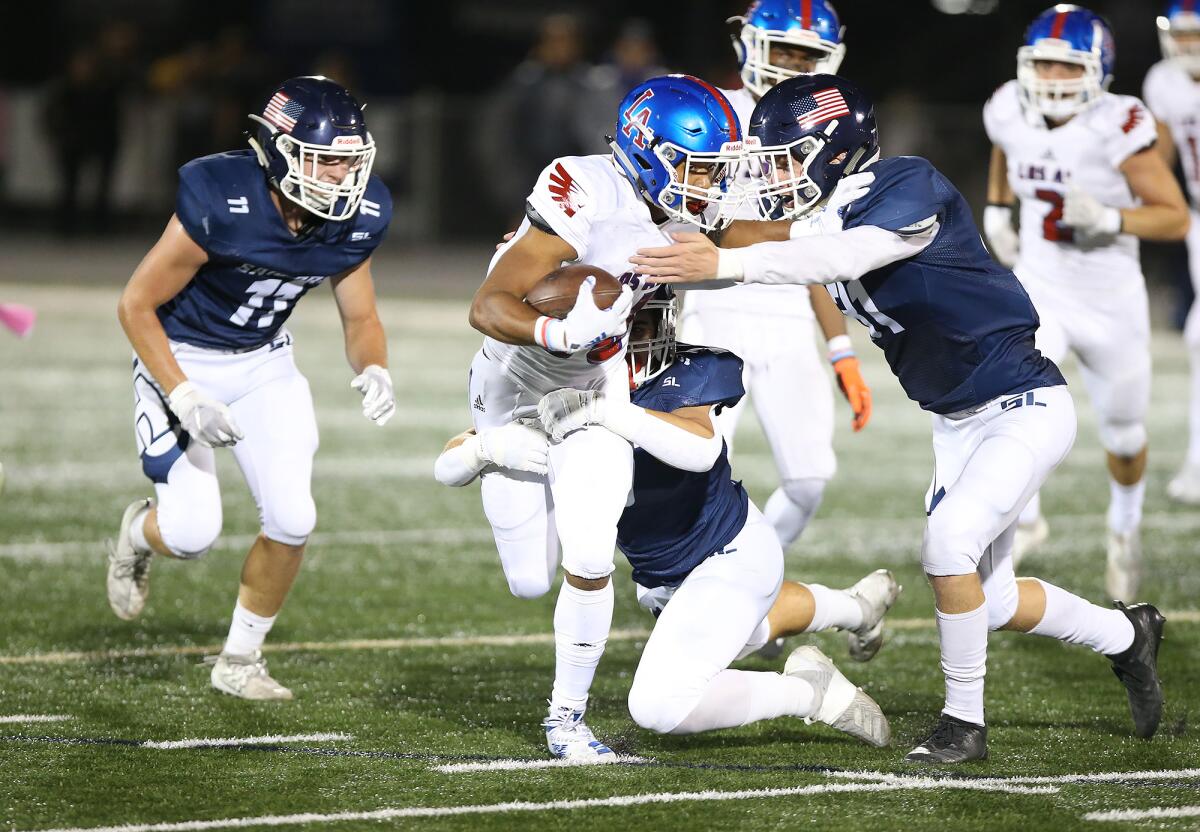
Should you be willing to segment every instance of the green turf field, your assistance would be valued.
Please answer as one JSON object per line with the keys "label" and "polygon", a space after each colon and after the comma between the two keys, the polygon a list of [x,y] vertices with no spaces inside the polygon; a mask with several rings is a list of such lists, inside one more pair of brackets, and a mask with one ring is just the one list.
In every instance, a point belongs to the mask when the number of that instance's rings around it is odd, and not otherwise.
{"label": "green turf field", "polygon": [[[644,761],[605,768],[462,769],[460,765],[545,759],[540,726],[553,669],[552,595],[532,603],[509,597],[480,509],[477,487],[444,489],[429,474],[444,440],[467,425],[466,370],[479,338],[466,327],[465,302],[385,296],[381,310],[389,332],[401,411],[382,431],[363,419],[344,359],[336,313],[328,290],[315,291],[293,318],[298,361],[312,383],[321,430],[314,485],[320,521],[297,585],[268,642],[272,673],[298,695],[293,703],[253,705],[211,691],[201,656],[218,650],[227,628],[243,554],[256,528],[256,511],[229,454],[219,454],[225,506],[224,541],[200,563],[156,563],[147,611],[133,624],[116,620],[105,603],[103,546],[129,500],[151,493],[134,455],[128,347],[115,322],[116,289],[6,286],[4,299],[36,303],[42,316],[33,339],[20,342],[0,332],[0,457],[8,476],[0,517],[0,827],[14,830],[100,828],[152,830],[248,827],[486,829],[542,827],[700,829],[1186,829],[1200,823],[1200,741],[1189,724],[1200,707],[1200,512],[1170,505],[1163,493],[1184,449],[1186,368],[1178,336],[1157,335],[1149,484],[1143,537],[1149,571],[1143,594],[1171,613],[1161,660],[1168,701],[1163,727],[1151,743],[1133,738],[1123,690],[1101,657],[1034,637],[992,636],[988,680],[991,761],[956,770],[953,779],[903,766],[901,756],[936,717],[942,699],[931,595],[918,569],[924,493],[931,471],[928,418],[903,397],[878,355],[856,331],[877,405],[864,434],[851,435],[847,408],[839,401],[838,470],[816,522],[788,555],[788,577],[844,587],[875,567],[890,567],[905,584],[888,641],[874,663],[853,666],[838,635],[816,639],[852,679],[869,689],[892,721],[895,747],[875,751],[821,726],[786,720],[690,738],[659,737],[632,725],[624,700],[650,619],[635,604],[627,567],[618,570],[615,633],[597,677],[588,723],[618,751]],[[1026,569],[1102,601],[1105,477],[1090,408],[1077,397],[1082,421],[1076,448],[1044,491],[1052,538]],[[755,425],[748,418],[733,465],[760,505],[774,486],[774,467]],[[1163,809],[1164,817],[1113,823],[1092,819],[1094,812]],[[202,738],[244,740],[232,747],[158,748],[143,745]],[[58,721],[13,721],[16,715],[66,717]],[[1143,772],[1141,776],[1088,777],[1101,772]]]}

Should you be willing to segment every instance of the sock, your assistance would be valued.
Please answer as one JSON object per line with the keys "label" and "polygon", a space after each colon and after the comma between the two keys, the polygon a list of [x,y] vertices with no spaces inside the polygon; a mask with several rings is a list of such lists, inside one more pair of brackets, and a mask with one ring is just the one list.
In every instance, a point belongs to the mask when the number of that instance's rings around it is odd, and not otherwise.
{"label": "sock", "polygon": [[774,528],[782,546],[786,550],[801,534],[807,526],[820,505],[826,481],[819,478],[805,478],[786,482],[775,490],[769,498],[763,512],[765,518]]}
{"label": "sock", "polygon": [[150,509],[146,507],[136,514],[130,526],[130,540],[134,550],[140,554],[151,551],[151,547],[145,535],[144,525]]}
{"label": "sock", "polygon": [[225,644],[223,652],[240,655],[251,654],[260,649],[277,616],[263,617],[244,608],[239,600],[235,606],[230,628]]}
{"label": "sock", "polygon": [[820,705],[812,685],[805,680],[770,672],[757,672],[726,669],[712,679],[698,704],[670,734],[687,734],[745,725],[756,721],[784,716],[806,717],[814,715]]}
{"label": "sock", "polygon": [[1144,477],[1135,484],[1126,486],[1118,483],[1110,478],[1110,501],[1107,513],[1107,521],[1109,529],[1119,534],[1128,534],[1137,530],[1141,523],[1146,481]]}
{"label": "sock", "polygon": [[1040,491],[1034,494],[1021,512],[1018,519],[1019,524],[1029,526],[1035,523],[1041,515],[1040,506]]}
{"label": "sock", "polygon": [[1134,629],[1126,615],[1117,609],[1107,609],[1091,603],[1058,587],[1038,579],[1044,590],[1046,601],[1043,618],[1029,631],[1034,634],[1051,637],[1068,643],[1084,645],[1104,655],[1115,655],[1129,648],[1134,639]]}
{"label": "sock", "polygon": [[941,665],[945,678],[946,695],[944,713],[978,725],[985,725],[983,704],[984,682],[986,667],[988,624],[986,604],[970,612],[958,614],[947,614],[935,609],[941,649]]}
{"label": "sock", "polygon": [[858,628],[863,622],[863,608],[858,599],[844,590],[834,590],[819,584],[805,584],[813,596],[814,602],[814,611],[812,620],[803,632],[817,632],[835,628],[844,630]]}
{"label": "sock", "polygon": [[614,603],[612,579],[603,589],[590,591],[576,588],[563,580],[554,615],[556,654],[555,677],[551,699],[551,709],[566,707],[577,710],[585,707],[596,668],[604,651],[611,626]]}
{"label": "sock", "polygon": [[1189,440],[1186,463],[1189,468],[1200,469],[1200,349],[1193,345],[1189,344],[1190,391],[1189,422]]}

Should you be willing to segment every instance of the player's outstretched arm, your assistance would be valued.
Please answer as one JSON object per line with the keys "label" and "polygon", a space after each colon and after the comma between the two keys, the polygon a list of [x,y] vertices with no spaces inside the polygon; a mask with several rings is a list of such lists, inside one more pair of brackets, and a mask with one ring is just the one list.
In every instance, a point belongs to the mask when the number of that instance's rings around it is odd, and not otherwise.
{"label": "player's outstretched arm", "polygon": [[506,343],[525,345],[537,345],[534,332],[539,313],[523,302],[527,293],[542,277],[562,264],[577,259],[576,250],[561,238],[533,226],[508,246],[477,291],[471,305],[469,316],[471,326],[485,335]]}
{"label": "player's outstretched arm", "polygon": [[1176,241],[1184,239],[1189,228],[1190,218],[1186,200],[1176,179],[1164,160],[1162,154],[1153,148],[1148,148],[1125,159],[1120,169],[1128,182],[1131,192],[1141,201],[1141,205],[1120,210],[1121,231],[1135,235],[1141,239],[1157,241]]}
{"label": "player's outstretched arm", "polygon": [[369,257],[356,267],[333,278],[331,282],[343,328],[346,357],[356,375],[350,385],[363,395],[363,415],[382,427],[395,413],[394,391],[391,376],[387,369],[387,350],[386,335],[378,314]]}

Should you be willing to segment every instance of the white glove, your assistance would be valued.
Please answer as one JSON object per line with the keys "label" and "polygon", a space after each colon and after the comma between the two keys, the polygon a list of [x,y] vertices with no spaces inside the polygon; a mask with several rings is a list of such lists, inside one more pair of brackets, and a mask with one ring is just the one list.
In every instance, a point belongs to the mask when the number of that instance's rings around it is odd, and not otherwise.
{"label": "white glove", "polygon": [[1114,207],[1104,205],[1084,190],[1071,186],[1063,197],[1063,223],[1081,233],[1086,237],[1111,237],[1120,233],[1122,222],[1120,210]]}
{"label": "white glove", "polygon": [[544,431],[555,444],[562,442],[568,434],[592,424],[599,424],[602,419],[603,396],[599,391],[564,388],[547,393],[538,403],[538,416]]}
{"label": "white glove", "polygon": [[172,390],[168,398],[169,407],[190,436],[206,448],[231,446],[243,438],[243,434],[226,405],[204,395],[189,381],[183,381]]}
{"label": "white glove", "polygon": [[548,441],[546,435],[538,429],[519,422],[513,422],[500,427],[482,431],[477,436],[479,457],[483,461],[506,469],[544,475],[548,470]]}
{"label": "white glove", "polygon": [[1011,219],[1012,209],[1008,206],[991,204],[985,207],[983,217],[984,230],[991,253],[998,262],[1009,268],[1015,266],[1019,253],[1019,236],[1012,225]]}
{"label": "white glove", "polygon": [[843,226],[843,209],[851,203],[867,195],[876,175],[868,170],[841,178],[821,208],[798,220],[792,224],[789,233],[790,238],[810,236],[840,232]]}
{"label": "white glove", "polygon": [[623,336],[627,330],[629,313],[633,302],[632,291],[628,286],[624,286],[619,297],[608,310],[601,310],[596,306],[592,293],[596,278],[588,276],[580,286],[577,299],[572,309],[563,320],[542,316],[535,324],[534,333],[535,341],[551,352],[570,353],[590,348],[606,338]]}
{"label": "white glove", "polygon": [[382,428],[394,414],[396,408],[392,381],[387,368],[372,364],[368,366],[351,381],[351,387],[363,394],[363,414]]}

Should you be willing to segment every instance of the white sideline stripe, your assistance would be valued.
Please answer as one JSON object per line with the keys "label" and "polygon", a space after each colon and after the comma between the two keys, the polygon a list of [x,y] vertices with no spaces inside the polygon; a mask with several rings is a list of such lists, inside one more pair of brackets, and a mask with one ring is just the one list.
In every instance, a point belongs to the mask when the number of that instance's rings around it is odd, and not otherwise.
{"label": "white sideline stripe", "polygon": [[[974,783],[979,782],[1007,785],[1057,785],[1079,783],[1124,782],[1146,780],[1179,780],[1200,779],[1200,768],[1187,768],[1176,770],[1145,770],[1122,772],[1081,773],[1050,776],[1041,776],[982,778],[953,778],[957,781]],[[832,778],[855,780],[870,780],[887,783],[901,783],[909,779],[909,775],[898,775],[884,772],[862,771],[834,771],[827,774]]]}
{"label": "white sideline stripe", "polygon": [[[266,643],[262,648],[264,652],[294,652],[488,646],[514,646],[554,644],[554,633],[428,637],[350,640],[323,642]],[[167,646],[119,650],[77,651],[0,655],[0,665],[39,664],[56,664],[165,656],[218,654],[224,645],[207,645]],[[627,641],[645,638],[650,633],[641,629],[617,629],[610,634],[609,641]]]}
{"label": "white sideline stripe", "polygon": [[[526,759],[503,759],[484,762],[445,764],[432,767],[432,771],[449,774],[503,771],[546,769],[593,765],[587,762],[562,759],[532,760]],[[647,758],[631,755],[618,755],[613,762],[626,764],[649,762]]]}
{"label": "white sideline stripe", "polygon": [[1166,808],[1154,808],[1143,810],[1134,809],[1112,810],[1093,812],[1083,815],[1082,819],[1090,821],[1113,822],[1196,817],[1200,817],[1200,805]]}
{"label": "white sideline stripe", "polygon": [[934,790],[952,788],[1031,794],[1055,793],[1054,789],[1005,786],[948,786],[946,781],[929,778],[913,778],[911,784],[868,783],[828,784],[773,789],[730,791],[670,792],[536,803],[516,802],[464,806],[395,808],[370,811],[281,815],[96,827],[78,827],[41,830],[35,832],[199,832],[203,830],[266,826],[278,826],[355,821],[373,821],[405,818],[495,814],[515,812],[536,812],[688,802],[711,802],[850,792],[882,792],[908,790]]}
{"label": "white sideline stripe", "polygon": [[73,718],[68,715],[35,715],[18,714],[10,715],[0,716],[0,723],[44,723],[68,721]]}
{"label": "white sideline stripe", "polygon": [[146,741],[140,744],[141,748],[169,750],[215,747],[229,747],[251,745],[269,745],[296,742],[323,742],[352,740],[353,736],[347,733],[319,733],[284,735],[269,735],[239,738],[202,738],[171,741]]}

